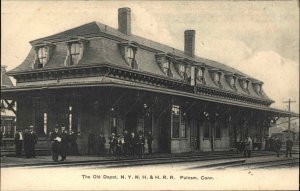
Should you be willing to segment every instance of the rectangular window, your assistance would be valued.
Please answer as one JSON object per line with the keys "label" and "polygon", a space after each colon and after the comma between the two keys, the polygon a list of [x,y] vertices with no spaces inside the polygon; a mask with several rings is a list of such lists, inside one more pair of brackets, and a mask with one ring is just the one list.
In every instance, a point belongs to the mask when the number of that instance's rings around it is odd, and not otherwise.
{"label": "rectangular window", "polygon": [[263,85],[257,85],[257,91],[260,95],[261,94],[262,86]]}
{"label": "rectangular window", "polygon": [[47,122],[48,118],[47,113],[44,113],[44,134],[47,135]]}
{"label": "rectangular window", "polygon": [[186,79],[186,69],[185,65],[180,65],[180,75],[184,78],[182,79]]}
{"label": "rectangular window", "polygon": [[45,65],[47,61],[47,49],[46,47],[42,47],[38,49],[38,59],[39,63],[38,64],[38,68],[43,68]]}
{"label": "rectangular window", "polygon": [[200,82],[200,84],[203,84],[204,82],[204,68],[200,68],[199,67],[198,72],[197,76],[198,74],[198,79]]}
{"label": "rectangular window", "polygon": [[209,138],[209,123],[205,122],[204,123],[204,135],[203,133],[204,137],[205,138]]}
{"label": "rectangular window", "polygon": [[234,75],[231,79],[231,83],[230,81],[232,87],[234,87],[236,84],[236,77]]}
{"label": "rectangular window", "polygon": [[172,108],[172,114],[175,115],[179,115],[180,113],[180,107],[177,105],[173,105]]}
{"label": "rectangular window", "polygon": [[202,78],[204,73],[202,68],[201,68],[199,69],[198,70],[198,78],[201,79]]}
{"label": "rectangular window", "polygon": [[216,123],[215,128],[215,137],[217,138],[221,138],[221,127],[220,123]]}
{"label": "rectangular window", "polygon": [[180,132],[180,107],[177,105],[173,105],[172,108],[172,137],[175,138],[179,138]]}
{"label": "rectangular window", "polygon": [[[179,138],[179,118],[177,122],[176,117],[173,117],[173,122],[172,127],[173,125],[172,133],[172,137],[175,138]],[[174,120],[175,118],[175,122]]]}
{"label": "rectangular window", "polygon": [[181,124],[181,136],[182,138],[186,138],[186,124],[182,119]]}
{"label": "rectangular window", "polygon": [[74,43],[72,44],[71,45],[71,49],[70,56],[71,62],[70,60],[70,65],[73,65],[78,63],[80,58],[81,45],[78,43]]}
{"label": "rectangular window", "polygon": [[221,75],[221,73],[219,72],[217,72],[215,77],[215,81],[218,83],[220,83]]}
{"label": "rectangular window", "polygon": [[248,90],[249,81],[247,80],[245,81],[244,81],[243,85],[243,89]]}
{"label": "rectangular window", "polygon": [[186,67],[184,65],[180,65],[180,73],[185,73],[186,71]]}
{"label": "rectangular window", "polygon": [[169,76],[170,66],[170,62],[169,61],[165,61],[164,63],[163,61],[163,72],[168,76]]}
{"label": "rectangular window", "polygon": [[132,68],[136,68],[134,66],[134,59],[135,55],[134,57],[134,52],[133,48],[129,47],[127,47],[127,58],[128,62]]}

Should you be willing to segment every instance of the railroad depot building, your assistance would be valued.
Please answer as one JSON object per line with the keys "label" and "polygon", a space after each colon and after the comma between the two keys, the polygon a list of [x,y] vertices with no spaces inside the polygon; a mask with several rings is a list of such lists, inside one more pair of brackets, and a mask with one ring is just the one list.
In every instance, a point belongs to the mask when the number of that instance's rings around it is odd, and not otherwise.
{"label": "railroad depot building", "polygon": [[47,37],[31,41],[32,48],[22,64],[7,73],[16,79],[16,86],[2,90],[2,98],[15,101],[17,105],[17,129],[24,129],[33,124],[39,136],[39,144],[48,139],[49,132],[53,130],[56,124],[64,123],[69,128],[79,133],[78,140],[79,149],[82,154],[87,153],[87,141],[89,132],[99,133],[103,132],[107,140],[113,132],[120,136],[125,130],[131,132],[144,132],[146,140],[149,130],[153,135],[153,152],[167,152],[212,151],[229,150],[235,147],[237,142],[244,140],[247,135],[251,136],[254,142],[263,144],[269,128],[279,117],[298,116],[297,114],[270,108],[273,101],[263,92],[263,82],[253,78],[235,69],[220,63],[199,57],[195,55],[195,41],[196,31],[187,29],[184,33],[184,52],[171,47],[136,36],[131,31],[131,8],[119,8],[118,13],[118,30],[97,22],[93,22]]}

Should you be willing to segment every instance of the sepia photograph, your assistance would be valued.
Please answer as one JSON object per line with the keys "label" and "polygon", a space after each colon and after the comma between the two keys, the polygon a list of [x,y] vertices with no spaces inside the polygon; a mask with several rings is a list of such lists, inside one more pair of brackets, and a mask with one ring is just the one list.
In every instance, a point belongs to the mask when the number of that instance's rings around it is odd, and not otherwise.
{"label": "sepia photograph", "polygon": [[1,191],[51,190],[299,190],[299,0],[243,1],[208,1],[111,1],[5,1],[1,2],[1,152]]}

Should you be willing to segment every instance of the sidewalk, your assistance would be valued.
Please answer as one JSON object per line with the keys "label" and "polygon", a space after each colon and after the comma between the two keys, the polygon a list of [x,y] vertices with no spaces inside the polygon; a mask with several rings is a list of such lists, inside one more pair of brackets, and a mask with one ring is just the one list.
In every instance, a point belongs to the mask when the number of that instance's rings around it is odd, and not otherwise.
{"label": "sidewalk", "polygon": [[[230,151],[220,151],[218,152],[194,152],[173,154],[163,153],[165,154],[160,153],[156,153],[152,155],[145,155],[143,159],[136,158],[130,157],[122,157],[124,158],[116,157],[105,157],[85,155],[75,156],[68,156],[66,161],[60,162],[56,162],[52,161],[52,156],[48,155],[49,156],[36,156],[36,158],[29,158],[5,157],[6,156],[1,157],[1,167],[15,167],[34,166],[53,165],[53,166],[70,164],[79,164],[77,165],[84,164],[99,163],[103,164],[112,163],[132,162],[137,161],[141,162],[142,161],[151,161],[159,163],[162,162],[162,163],[180,161],[199,161],[210,160],[235,159],[239,159],[244,158],[242,153],[238,153]],[[275,156],[275,152],[263,151],[253,151],[253,157],[256,158],[261,156],[266,157]],[[281,156],[283,156],[285,152],[281,152]],[[298,154],[294,154],[294,156],[298,156]],[[253,160],[252,158],[249,160]]]}
{"label": "sidewalk", "polygon": [[157,153],[150,155],[145,154],[143,159],[135,158],[130,156],[126,157],[102,157],[93,155],[68,156],[66,161],[60,162],[55,162],[52,160],[52,156],[48,155],[49,156],[36,156],[36,158],[30,158],[28,159],[24,157],[20,158],[14,157],[4,157],[6,156],[1,157],[1,167],[15,167],[43,165],[51,165],[64,164],[81,163],[104,162],[113,162],[129,160],[152,160],[165,158],[168,159],[177,159],[184,158],[203,157],[201,158],[210,157],[218,157],[227,156],[234,158],[242,156],[242,155],[235,152],[229,151],[220,151],[216,152],[199,152],[177,153],[173,154],[167,153]]}

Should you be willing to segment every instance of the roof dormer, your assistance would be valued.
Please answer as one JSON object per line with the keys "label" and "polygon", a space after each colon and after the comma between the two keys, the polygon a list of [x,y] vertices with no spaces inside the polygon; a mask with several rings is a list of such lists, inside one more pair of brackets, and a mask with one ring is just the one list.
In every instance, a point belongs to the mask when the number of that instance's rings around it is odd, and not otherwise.
{"label": "roof dormer", "polygon": [[34,45],[35,55],[34,64],[33,62],[32,68],[35,69],[44,68],[45,66],[49,61],[53,53],[55,45],[51,43],[40,43],[42,44],[38,44]]}
{"label": "roof dormer", "polygon": [[174,60],[171,57],[164,53],[158,53],[155,55],[156,61],[157,63],[164,74],[169,77],[173,77],[173,74],[171,70],[171,65],[172,65]]}
{"label": "roof dormer", "polygon": [[236,88],[237,84],[236,84],[238,80],[238,79],[237,75],[233,73],[228,73],[225,75],[226,77],[227,82],[231,88],[235,91],[237,91],[237,86]]}
{"label": "roof dormer", "polygon": [[249,90],[250,80],[246,77],[242,77],[238,80],[240,80],[240,84],[242,88],[245,92],[249,94],[250,93]]}
{"label": "roof dormer", "polygon": [[201,63],[200,65],[196,67],[196,78],[198,83],[202,85],[205,85],[206,84],[206,80],[204,75],[206,68],[205,64],[203,64]]}
{"label": "roof dormer", "polygon": [[219,69],[217,69],[213,68],[209,70],[212,78],[214,82],[218,87],[223,88],[223,86],[221,81],[222,75],[223,77],[223,72]]}
{"label": "roof dormer", "polygon": [[85,50],[87,46],[88,40],[84,39],[86,38],[75,37],[71,37],[67,42],[66,40],[67,48],[67,55],[64,64],[66,66],[70,66],[78,64],[82,58],[85,52]]}
{"label": "roof dormer", "polygon": [[253,81],[252,83],[255,91],[258,95],[262,95],[262,88],[263,82],[259,81],[255,80],[257,81]]}
{"label": "roof dormer", "polygon": [[138,69],[138,63],[136,57],[136,56],[138,49],[138,44],[133,42],[121,42],[123,43],[119,43],[119,46],[121,54],[124,59],[129,66],[133,69]]}

